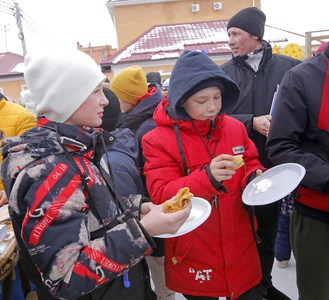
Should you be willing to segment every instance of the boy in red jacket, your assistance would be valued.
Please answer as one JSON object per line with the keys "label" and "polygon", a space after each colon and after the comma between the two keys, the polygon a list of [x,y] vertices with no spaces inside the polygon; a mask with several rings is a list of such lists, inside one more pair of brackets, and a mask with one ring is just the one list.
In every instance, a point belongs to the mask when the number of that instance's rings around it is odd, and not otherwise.
{"label": "boy in red jacket", "polygon": [[[159,104],[154,114],[157,127],[145,135],[142,141],[144,155],[146,159],[144,171],[150,198],[158,205],[173,196],[179,188],[188,187],[195,196],[203,198],[210,202],[212,209],[210,216],[202,225],[191,232],[181,236],[165,240],[165,266],[167,286],[171,289],[181,293],[188,299],[217,299],[222,296],[231,299],[263,300],[259,285],[261,278],[261,269],[256,245],[255,232],[247,210],[241,199],[242,190],[251,178],[261,174],[263,167],[260,163],[254,143],[250,140],[243,124],[235,119],[225,115],[225,111],[235,105],[239,95],[239,88],[205,53],[194,51],[185,51],[177,61],[171,74],[169,96]],[[234,155],[243,154],[245,166],[235,170]]]}

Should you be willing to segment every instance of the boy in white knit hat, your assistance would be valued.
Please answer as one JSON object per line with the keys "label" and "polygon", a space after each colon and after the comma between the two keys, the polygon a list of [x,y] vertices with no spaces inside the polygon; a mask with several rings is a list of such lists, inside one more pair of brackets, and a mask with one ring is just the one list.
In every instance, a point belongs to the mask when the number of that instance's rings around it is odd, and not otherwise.
{"label": "boy in white knit hat", "polygon": [[114,143],[114,137],[106,131],[92,128],[101,126],[104,109],[108,102],[104,95],[102,87],[105,77],[92,59],[81,51],[45,52],[39,55],[25,55],[25,78],[38,112],[43,112],[45,117],[38,120],[38,126],[22,135],[5,139],[2,144],[3,161],[1,172],[6,192],[9,198],[9,209],[22,263],[29,279],[35,284],[39,299],[137,299],[147,299],[144,289],[136,289],[139,283],[129,278],[130,269],[152,252],[153,241],[152,236],[167,233],[175,233],[189,216],[191,204],[185,209],[173,214],[164,214],[162,205],[154,205],[138,195],[132,195],[128,198],[123,198],[109,175],[110,167],[102,159],[103,154]]}

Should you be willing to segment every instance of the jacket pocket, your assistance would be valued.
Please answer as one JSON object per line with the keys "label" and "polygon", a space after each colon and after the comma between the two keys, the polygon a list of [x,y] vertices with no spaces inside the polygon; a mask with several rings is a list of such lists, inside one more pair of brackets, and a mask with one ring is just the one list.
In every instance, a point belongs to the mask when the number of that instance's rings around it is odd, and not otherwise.
{"label": "jacket pocket", "polygon": [[179,237],[175,238],[168,239],[165,243],[166,251],[165,251],[167,259],[168,259],[175,265],[181,262],[182,262],[189,252],[193,244],[194,234],[193,230],[192,232],[183,235]]}

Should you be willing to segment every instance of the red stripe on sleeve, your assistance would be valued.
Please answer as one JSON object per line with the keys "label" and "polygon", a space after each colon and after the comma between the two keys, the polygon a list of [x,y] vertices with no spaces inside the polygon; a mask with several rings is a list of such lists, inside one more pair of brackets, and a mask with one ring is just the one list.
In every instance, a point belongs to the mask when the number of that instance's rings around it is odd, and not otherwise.
{"label": "red stripe on sleeve", "polygon": [[107,257],[101,252],[92,248],[88,247],[85,247],[83,251],[89,258],[97,263],[105,269],[109,270],[110,272],[123,274],[121,273],[126,269],[128,265],[126,264],[119,264],[111,260]]}
{"label": "red stripe on sleeve", "polygon": [[96,267],[96,273],[94,273],[85,266],[79,262],[77,262],[75,266],[73,271],[78,275],[84,278],[92,278],[98,284],[102,284],[109,280],[109,278],[105,277],[103,272],[100,267]]}

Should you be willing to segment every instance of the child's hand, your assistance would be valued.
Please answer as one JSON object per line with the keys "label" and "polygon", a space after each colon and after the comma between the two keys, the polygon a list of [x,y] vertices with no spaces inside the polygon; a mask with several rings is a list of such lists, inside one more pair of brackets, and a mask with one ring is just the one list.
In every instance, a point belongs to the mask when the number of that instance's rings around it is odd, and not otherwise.
{"label": "child's hand", "polygon": [[235,163],[233,162],[234,158],[234,156],[227,154],[221,154],[213,159],[209,165],[210,171],[213,176],[218,182],[222,182],[222,181],[231,179],[234,174],[236,174],[236,171],[234,170],[236,167]]}
{"label": "child's hand", "polygon": [[163,210],[163,204],[159,205],[150,205],[150,203],[143,203],[141,207],[141,222],[144,227],[151,236],[154,236],[162,234],[175,234],[187,219],[189,215],[192,208],[192,204],[190,201],[186,208],[173,213],[165,213]]}
{"label": "child's hand", "polygon": [[9,203],[8,199],[4,190],[1,190],[0,193],[0,207],[2,207],[4,205]]}

